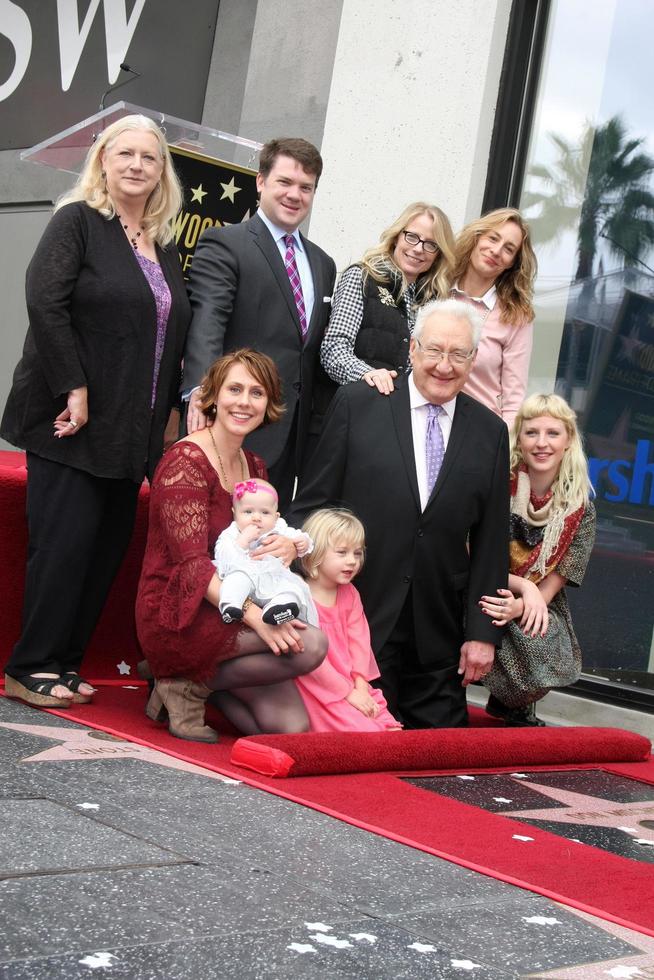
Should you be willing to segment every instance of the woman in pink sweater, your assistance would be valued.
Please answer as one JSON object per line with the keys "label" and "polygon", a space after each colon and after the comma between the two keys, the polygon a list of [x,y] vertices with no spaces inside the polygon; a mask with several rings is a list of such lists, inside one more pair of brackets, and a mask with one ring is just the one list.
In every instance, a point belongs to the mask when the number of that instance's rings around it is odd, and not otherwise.
{"label": "woman in pink sweater", "polygon": [[533,284],[537,269],[537,262],[529,238],[529,229],[518,210],[511,208],[502,208],[491,212],[464,227],[457,239],[451,296],[469,301],[480,313],[484,321],[482,335],[475,363],[464,390],[504,419],[510,427],[525,396],[533,336]]}

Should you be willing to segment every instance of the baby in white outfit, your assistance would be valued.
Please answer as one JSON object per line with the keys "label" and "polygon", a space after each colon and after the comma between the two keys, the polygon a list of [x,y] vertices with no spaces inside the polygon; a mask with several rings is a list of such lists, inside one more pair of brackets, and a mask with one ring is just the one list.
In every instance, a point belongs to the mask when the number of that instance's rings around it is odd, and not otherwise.
{"label": "baby in white outfit", "polygon": [[259,478],[253,478],[235,485],[232,499],[234,520],[217,538],[214,555],[214,563],[221,581],[219,609],[224,621],[229,622],[242,619],[245,600],[249,597],[262,608],[262,620],[272,626],[298,618],[312,625],[318,625],[317,614],[308,588],[303,579],[285,566],[279,558],[268,554],[256,559],[251,555],[272,532],[287,537],[294,542],[299,557],[310,554],[314,544],[306,533],[288,526],[278,513],[278,494],[271,484]]}

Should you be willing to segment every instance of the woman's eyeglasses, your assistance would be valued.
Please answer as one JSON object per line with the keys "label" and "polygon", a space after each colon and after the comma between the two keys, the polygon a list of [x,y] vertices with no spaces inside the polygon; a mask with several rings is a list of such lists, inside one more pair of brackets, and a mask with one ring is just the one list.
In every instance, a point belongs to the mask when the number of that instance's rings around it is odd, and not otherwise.
{"label": "woman's eyeglasses", "polygon": [[431,240],[424,240],[416,233],[404,230],[402,233],[406,243],[413,246],[417,246],[418,244],[422,244],[424,251],[432,254],[439,251],[437,243]]}

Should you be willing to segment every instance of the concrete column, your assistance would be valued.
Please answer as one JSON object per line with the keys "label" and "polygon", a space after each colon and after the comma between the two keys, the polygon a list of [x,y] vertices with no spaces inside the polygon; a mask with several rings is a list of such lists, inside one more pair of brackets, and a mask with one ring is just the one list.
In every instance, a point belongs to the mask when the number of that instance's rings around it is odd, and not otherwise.
{"label": "concrete column", "polygon": [[314,206],[310,227],[310,236],[334,256],[340,269],[377,241],[380,233],[410,201],[421,199],[440,205],[449,216],[455,231],[467,220],[478,214],[481,204],[511,2],[505,0],[344,0],[322,143],[325,172]]}

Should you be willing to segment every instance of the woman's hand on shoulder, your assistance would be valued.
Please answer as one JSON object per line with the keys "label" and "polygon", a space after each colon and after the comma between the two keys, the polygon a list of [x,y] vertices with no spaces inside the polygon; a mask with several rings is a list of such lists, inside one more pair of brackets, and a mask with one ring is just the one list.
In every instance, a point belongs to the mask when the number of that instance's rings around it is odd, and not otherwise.
{"label": "woman's hand on shoulder", "polygon": [[54,435],[58,438],[74,436],[88,421],[88,388],[84,386],[70,391],[67,397],[67,407],[54,419]]}
{"label": "woman's hand on shoulder", "polygon": [[301,653],[304,649],[301,632],[306,628],[306,624],[298,620],[293,620],[287,623],[274,626],[264,623],[261,617],[261,611],[258,606],[251,604],[246,610],[243,621],[247,626],[254,630],[275,655],[279,655],[283,653]]}
{"label": "woman's hand on shoulder", "polygon": [[189,396],[186,422],[187,432],[190,434],[203,429],[210,424],[201,409],[201,387],[195,387]]}
{"label": "woman's hand on shoulder", "polygon": [[371,387],[376,387],[379,392],[385,395],[390,394],[394,389],[394,379],[397,378],[397,371],[381,368],[370,370],[362,375],[362,379]]}

